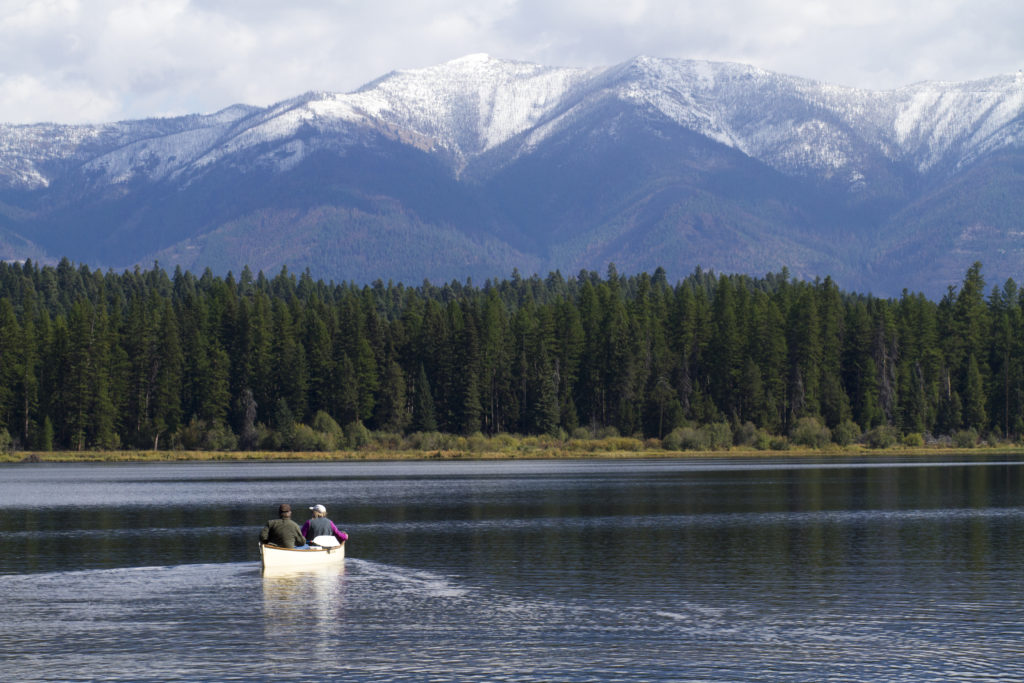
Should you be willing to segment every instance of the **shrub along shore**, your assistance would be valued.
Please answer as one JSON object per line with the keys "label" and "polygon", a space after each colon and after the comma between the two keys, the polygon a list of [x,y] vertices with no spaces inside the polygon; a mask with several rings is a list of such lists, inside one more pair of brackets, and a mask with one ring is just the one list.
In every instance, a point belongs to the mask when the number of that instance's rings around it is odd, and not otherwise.
{"label": "shrub along shore", "polygon": [[996,440],[978,441],[976,435],[960,434],[958,439],[938,439],[917,435],[892,440],[869,436],[853,443],[841,444],[826,439],[814,442],[799,434],[784,437],[764,435],[750,443],[716,443],[706,437],[715,430],[712,425],[701,429],[677,429],[663,440],[613,436],[593,438],[561,438],[554,436],[516,436],[504,434],[491,437],[480,435],[415,434],[405,438],[387,434],[372,434],[369,440],[358,447],[324,450],[154,450],[21,451],[0,453],[0,463],[53,462],[320,461],[394,461],[553,459],[700,458],[709,457],[836,456],[924,456],[995,453],[1024,455],[1024,446]]}

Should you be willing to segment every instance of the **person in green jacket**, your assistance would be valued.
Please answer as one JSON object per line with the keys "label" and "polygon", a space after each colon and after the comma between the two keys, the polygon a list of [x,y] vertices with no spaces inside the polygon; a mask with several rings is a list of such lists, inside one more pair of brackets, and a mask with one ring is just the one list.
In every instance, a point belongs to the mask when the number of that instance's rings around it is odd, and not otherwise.
{"label": "person in green jacket", "polygon": [[306,541],[299,527],[291,518],[292,511],[289,504],[280,504],[279,509],[279,519],[273,519],[268,521],[261,532],[260,537],[261,543],[287,548],[293,548],[306,546]]}

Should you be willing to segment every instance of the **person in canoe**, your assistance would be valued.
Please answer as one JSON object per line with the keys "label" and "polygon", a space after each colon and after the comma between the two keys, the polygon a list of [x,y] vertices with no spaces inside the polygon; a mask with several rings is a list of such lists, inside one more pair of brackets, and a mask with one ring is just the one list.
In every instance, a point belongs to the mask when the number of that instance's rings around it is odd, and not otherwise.
{"label": "person in canoe", "polygon": [[325,536],[332,536],[337,540],[339,544],[343,543],[349,538],[346,532],[338,530],[335,524],[326,516],[327,512],[325,506],[318,504],[309,508],[313,513],[312,518],[305,522],[301,529],[301,532],[307,542],[311,542],[318,537]]}
{"label": "person in canoe", "polygon": [[299,526],[291,518],[292,512],[289,504],[280,504],[278,513],[280,518],[268,520],[260,535],[260,542],[284,548],[303,547],[307,545],[306,540]]}

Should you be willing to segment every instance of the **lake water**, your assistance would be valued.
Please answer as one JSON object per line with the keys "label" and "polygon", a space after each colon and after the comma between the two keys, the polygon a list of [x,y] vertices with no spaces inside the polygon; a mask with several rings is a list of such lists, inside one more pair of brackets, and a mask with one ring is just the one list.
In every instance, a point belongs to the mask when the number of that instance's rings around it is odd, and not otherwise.
{"label": "lake water", "polygon": [[[551,461],[390,463],[232,463],[116,465],[9,465],[0,467],[0,574],[0,680],[567,681],[1024,681],[1024,464],[1017,456],[991,456],[947,461],[834,459]],[[260,575],[256,542],[259,530],[281,502],[291,503],[301,523],[309,506],[320,502],[350,538],[344,569],[277,577]]]}

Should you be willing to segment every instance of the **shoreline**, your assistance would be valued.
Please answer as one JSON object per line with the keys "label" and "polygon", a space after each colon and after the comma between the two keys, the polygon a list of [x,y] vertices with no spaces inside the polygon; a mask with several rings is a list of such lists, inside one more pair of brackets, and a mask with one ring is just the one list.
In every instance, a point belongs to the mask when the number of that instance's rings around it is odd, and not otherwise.
{"label": "shoreline", "polygon": [[923,457],[932,456],[1000,454],[1024,455],[1024,445],[998,445],[969,448],[943,447],[899,447],[873,449],[857,446],[816,449],[808,448],[792,448],[784,450],[760,450],[748,448],[734,448],[726,450],[686,451],[644,450],[606,450],[580,451],[555,448],[545,448],[514,452],[502,451],[469,451],[463,450],[407,451],[367,450],[322,452],[308,451],[57,451],[48,452],[24,451],[0,455],[0,464],[65,463],[227,462],[377,462],[400,461],[416,462],[447,461],[521,460],[682,459],[730,458],[757,459],[775,457],[874,457],[897,456]]}

